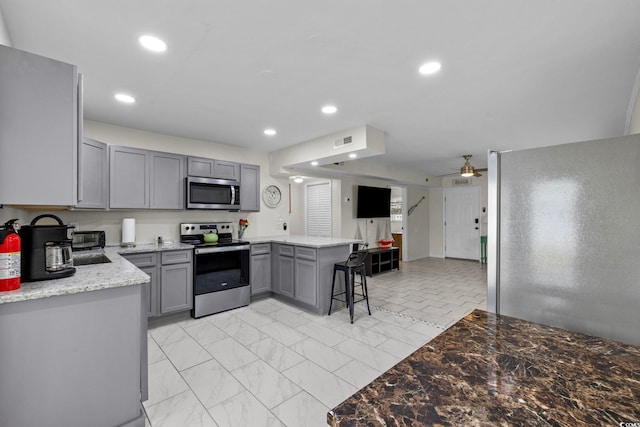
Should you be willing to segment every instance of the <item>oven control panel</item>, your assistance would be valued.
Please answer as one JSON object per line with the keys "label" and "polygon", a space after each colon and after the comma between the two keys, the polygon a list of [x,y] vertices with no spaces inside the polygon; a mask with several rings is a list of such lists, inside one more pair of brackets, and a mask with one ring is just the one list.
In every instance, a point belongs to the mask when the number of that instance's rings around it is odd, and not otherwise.
{"label": "oven control panel", "polygon": [[229,222],[213,222],[209,223],[180,223],[180,232],[181,236],[195,236],[202,235],[206,233],[215,232],[218,234],[231,234],[233,230],[233,223]]}

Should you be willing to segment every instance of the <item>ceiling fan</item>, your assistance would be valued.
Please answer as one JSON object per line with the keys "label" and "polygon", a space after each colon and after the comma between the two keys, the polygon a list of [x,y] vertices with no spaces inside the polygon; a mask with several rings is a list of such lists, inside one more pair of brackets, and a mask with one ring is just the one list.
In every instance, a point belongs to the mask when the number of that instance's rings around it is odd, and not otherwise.
{"label": "ceiling fan", "polygon": [[484,172],[488,170],[487,168],[474,168],[474,166],[470,164],[469,159],[473,156],[468,154],[462,156],[465,160],[464,165],[460,168],[460,172],[461,176],[465,177],[469,177],[473,176],[478,177],[483,176],[478,172]]}

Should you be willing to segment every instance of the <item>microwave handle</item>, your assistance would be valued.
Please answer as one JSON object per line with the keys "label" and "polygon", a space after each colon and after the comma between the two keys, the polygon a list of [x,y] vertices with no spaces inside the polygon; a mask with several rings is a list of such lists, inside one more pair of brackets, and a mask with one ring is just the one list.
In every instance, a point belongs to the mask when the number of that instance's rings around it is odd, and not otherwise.
{"label": "microwave handle", "polygon": [[231,185],[231,197],[230,204],[233,205],[235,201],[236,197],[235,196],[235,186],[233,185]]}

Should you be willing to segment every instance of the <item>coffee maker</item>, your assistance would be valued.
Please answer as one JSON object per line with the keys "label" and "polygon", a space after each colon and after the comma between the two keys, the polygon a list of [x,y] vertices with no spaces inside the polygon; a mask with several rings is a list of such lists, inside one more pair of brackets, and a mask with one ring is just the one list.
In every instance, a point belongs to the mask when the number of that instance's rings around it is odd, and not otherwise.
{"label": "coffee maker", "polygon": [[[19,233],[22,245],[21,263],[22,281],[25,282],[56,279],[70,276],[74,274],[76,270],[73,266],[72,251],[72,239],[74,226],[64,225],[61,219],[55,215],[45,214],[33,219],[30,225],[21,226]],[[51,218],[59,223],[56,225],[36,225],[38,221],[44,218]]]}

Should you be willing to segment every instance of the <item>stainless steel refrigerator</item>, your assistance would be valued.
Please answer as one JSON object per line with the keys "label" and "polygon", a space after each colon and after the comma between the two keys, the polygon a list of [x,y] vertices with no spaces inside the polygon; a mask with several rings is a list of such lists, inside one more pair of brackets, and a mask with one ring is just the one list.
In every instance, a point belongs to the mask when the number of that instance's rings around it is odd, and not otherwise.
{"label": "stainless steel refrigerator", "polygon": [[488,297],[489,311],[592,335],[609,338],[640,346],[640,134],[622,137],[499,153],[489,152]]}

